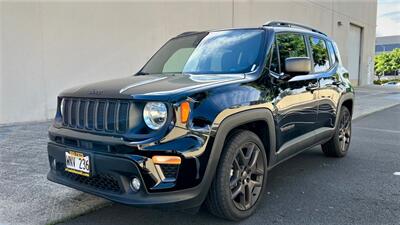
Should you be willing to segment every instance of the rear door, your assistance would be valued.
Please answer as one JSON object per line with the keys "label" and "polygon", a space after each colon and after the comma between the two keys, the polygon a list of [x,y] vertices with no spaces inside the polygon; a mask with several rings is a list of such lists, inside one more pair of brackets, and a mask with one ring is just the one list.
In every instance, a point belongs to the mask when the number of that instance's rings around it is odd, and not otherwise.
{"label": "rear door", "polygon": [[[329,129],[333,129],[337,112],[336,112],[338,103],[340,96],[340,88],[339,90],[340,83],[339,76],[337,72],[338,66],[338,60],[335,54],[333,45],[330,41],[321,37],[313,36],[308,36],[309,45],[312,56],[313,72],[318,79],[319,85],[319,89],[317,90],[318,106],[318,113],[316,127],[321,133],[325,131],[329,134]],[[317,138],[322,139],[326,138],[322,134]]]}

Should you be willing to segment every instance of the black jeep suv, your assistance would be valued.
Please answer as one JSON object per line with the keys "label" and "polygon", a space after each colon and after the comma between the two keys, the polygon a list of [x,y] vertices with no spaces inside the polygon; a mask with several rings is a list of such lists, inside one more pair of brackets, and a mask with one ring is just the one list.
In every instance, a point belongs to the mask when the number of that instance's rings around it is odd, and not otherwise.
{"label": "black jeep suv", "polygon": [[58,98],[58,107],[54,122],[49,131],[48,155],[51,169],[47,176],[49,180],[118,202],[138,206],[173,206],[179,208],[198,208],[204,203],[214,215],[233,220],[239,220],[250,216],[260,203],[265,191],[268,171],[278,164],[310,147],[321,145],[323,153],[328,156],[341,157],[346,155],[350,142],[354,93],[349,81],[347,71],[343,68],[336,44],[323,33],[305,26],[284,22],[270,22],[258,28],[233,29],[199,32],[186,32],[171,39],[157,52],[137,74],[129,77],[96,83],[66,90]]}

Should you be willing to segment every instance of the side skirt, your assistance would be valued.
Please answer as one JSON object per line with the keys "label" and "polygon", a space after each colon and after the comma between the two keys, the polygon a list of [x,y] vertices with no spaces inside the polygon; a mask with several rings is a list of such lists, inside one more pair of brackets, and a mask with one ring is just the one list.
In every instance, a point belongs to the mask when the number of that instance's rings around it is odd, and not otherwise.
{"label": "side skirt", "polygon": [[334,134],[335,128],[327,128],[323,127],[325,128],[320,128],[305,134],[290,141],[281,146],[277,152],[276,155],[277,160],[276,165],[294,156],[307,149],[311,148],[315,146],[323,143],[331,138]]}

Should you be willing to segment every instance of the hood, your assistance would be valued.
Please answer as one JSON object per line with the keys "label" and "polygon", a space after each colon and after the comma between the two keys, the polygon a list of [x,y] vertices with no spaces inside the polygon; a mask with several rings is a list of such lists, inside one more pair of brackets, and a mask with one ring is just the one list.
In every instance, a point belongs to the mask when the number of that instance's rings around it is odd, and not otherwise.
{"label": "hood", "polygon": [[99,98],[126,99],[149,100],[168,100],[175,96],[184,94],[185,95],[205,89],[243,81],[247,80],[243,74],[203,75],[194,75],[179,74],[175,75],[139,75],[117,79],[98,82],[66,90],[59,95],[62,97]]}

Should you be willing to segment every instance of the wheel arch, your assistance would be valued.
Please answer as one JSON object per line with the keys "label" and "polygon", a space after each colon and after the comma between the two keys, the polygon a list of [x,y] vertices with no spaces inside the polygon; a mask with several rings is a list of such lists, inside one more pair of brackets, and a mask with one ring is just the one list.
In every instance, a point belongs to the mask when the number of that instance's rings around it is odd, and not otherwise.
{"label": "wheel arch", "polygon": [[346,106],[349,110],[351,114],[351,116],[353,116],[354,108],[354,93],[351,92],[343,94],[339,101],[339,103],[337,107],[335,122],[335,129],[337,125],[339,120],[339,116],[342,106]]}
{"label": "wheel arch", "polygon": [[351,115],[353,115],[353,110],[354,104],[353,99],[349,98],[349,99],[344,100],[342,104],[342,106],[346,106],[349,110]]}
{"label": "wheel arch", "polygon": [[269,167],[274,160],[276,147],[275,125],[272,113],[269,109],[251,109],[236,113],[225,118],[220,124],[216,132],[215,137],[215,141],[212,148],[212,153],[218,160],[214,165],[218,165],[220,156],[222,152],[228,138],[231,134],[238,130],[243,129],[249,130],[255,133],[260,139],[264,145],[268,160]]}

